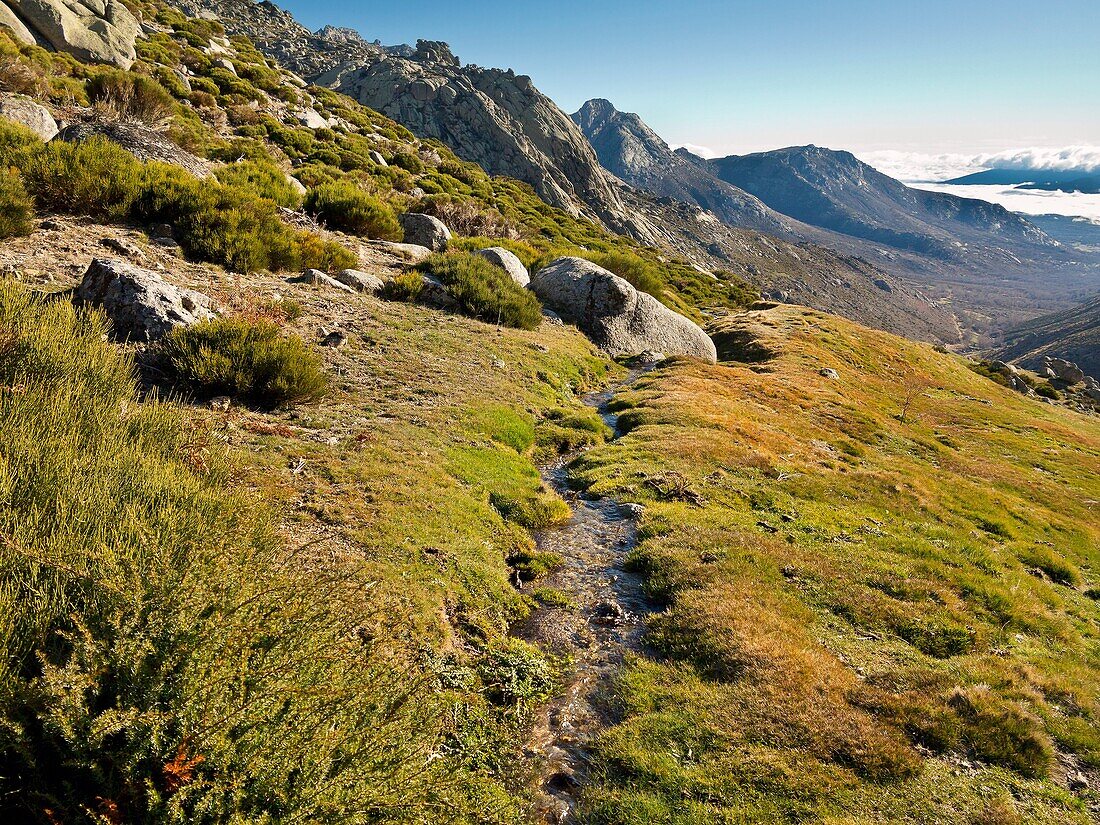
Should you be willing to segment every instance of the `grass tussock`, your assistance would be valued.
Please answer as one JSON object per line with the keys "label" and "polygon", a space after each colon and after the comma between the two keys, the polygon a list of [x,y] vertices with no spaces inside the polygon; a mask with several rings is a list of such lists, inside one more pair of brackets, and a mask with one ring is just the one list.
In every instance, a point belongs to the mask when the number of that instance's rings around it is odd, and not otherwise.
{"label": "grass tussock", "polygon": [[194,392],[206,397],[226,395],[256,406],[269,409],[318,400],[329,386],[320,356],[296,336],[282,334],[276,323],[236,318],[221,318],[173,330],[162,344],[164,358],[178,380]]}

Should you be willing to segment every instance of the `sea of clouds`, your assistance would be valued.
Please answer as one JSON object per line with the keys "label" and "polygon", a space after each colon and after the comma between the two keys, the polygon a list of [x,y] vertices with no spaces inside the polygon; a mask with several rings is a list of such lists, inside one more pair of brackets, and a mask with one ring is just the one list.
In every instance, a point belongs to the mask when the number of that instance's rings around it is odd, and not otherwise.
{"label": "sea of clouds", "polygon": [[1003,186],[943,184],[948,180],[989,169],[1032,170],[1075,170],[1085,174],[1100,172],[1100,145],[1074,145],[1063,147],[1034,147],[975,154],[953,153],[933,154],[892,150],[856,152],[860,159],[882,172],[916,187],[999,203],[1009,209],[1026,214],[1053,214],[1084,217],[1100,223],[1100,195],[1032,190]]}

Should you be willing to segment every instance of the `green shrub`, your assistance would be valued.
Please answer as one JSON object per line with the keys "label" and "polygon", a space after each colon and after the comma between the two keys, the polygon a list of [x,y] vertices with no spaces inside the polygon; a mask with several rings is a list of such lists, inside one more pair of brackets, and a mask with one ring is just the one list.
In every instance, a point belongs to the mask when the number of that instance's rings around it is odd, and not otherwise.
{"label": "green shrub", "polygon": [[320,357],[299,338],[281,336],[277,325],[267,321],[251,322],[243,319],[225,318],[176,329],[166,339],[162,346],[166,360],[177,377],[193,390],[205,396],[228,395],[263,408],[275,408],[319,399],[327,387],[327,380]]}
{"label": "green shrub", "polygon": [[487,653],[480,664],[479,670],[489,698],[498,704],[525,707],[546,699],[554,687],[553,672],[549,662],[536,647],[517,639],[512,639],[504,647]]}
{"label": "green shrub", "polygon": [[401,228],[392,209],[386,204],[349,182],[340,181],[321,185],[309,191],[306,200],[306,209],[320,221],[333,228],[372,238],[397,241],[402,239]]}
{"label": "green shrub", "polygon": [[420,266],[444,284],[464,312],[474,318],[511,327],[530,330],[537,328],[541,321],[541,305],[533,293],[517,284],[502,270],[478,256],[464,252],[449,254],[435,254]]}
{"label": "green shrub", "polygon": [[33,202],[28,194],[18,173],[0,166],[0,240],[13,237],[28,235],[32,230]]}
{"label": "green shrub", "polygon": [[53,140],[29,161],[23,176],[40,209],[109,220],[126,216],[141,190],[142,166],[131,154],[117,145],[99,137],[74,144]]}
{"label": "green shrub", "polygon": [[388,300],[412,303],[417,301],[423,289],[423,278],[420,272],[412,269],[401,273],[385,283],[382,293],[383,297]]}
{"label": "green shrub", "polygon": [[87,83],[88,98],[101,115],[114,119],[141,123],[154,128],[166,124],[176,111],[177,105],[171,93],[154,78],[132,72],[106,68],[94,75]]}
{"label": "green shrub", "polygon": [[1047,381],[1036,385],[1034,389],[1037,395],[1054,400],[1060,400],[1062,396],[1058,390]]}
{"label": "green shrub", "polygon": [[31,158],[41,152],[44,146],[43,142],[34,132],[19,124],[0,117],[0,168],[13,168],[19,170],[25,169]]}
{"label": "green shrub", "polygon": [[302,197],[297,189],[288,179],[287,175],[274,164],[260,160],[247,160],[237,163],[233,163],[217,169],[216,176],[222,184],[236,189],[249,191],[258,197],[270,200],[280,206],[293,209],[301,205]]}

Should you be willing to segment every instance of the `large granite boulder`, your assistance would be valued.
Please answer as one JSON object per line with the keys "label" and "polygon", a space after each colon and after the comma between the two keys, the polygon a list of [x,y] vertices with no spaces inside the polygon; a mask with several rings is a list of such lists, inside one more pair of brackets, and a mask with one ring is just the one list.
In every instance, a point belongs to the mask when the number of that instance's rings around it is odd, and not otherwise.
{"label": "large granite boulder", "polygon": [[141,30],[140,22],[121,0],[4,0],[33,33],[59,51],[67,52],[82,61],[112,65],[128,70],[136,58],[135,42]]}
{"label": "large granite boulder", "polygon": [[74,294],[74,303],[101,308],[111,322],[115,336],[123,340],[146,342],[155,341],[163,337],[176,327],[189,325],[214,317],[213,303],[206,295],[169,284],[157,273],[117,259],[94,259]]}
{"label": "large granite boulder", "polygon": [[0,2],[0,26],[6,26],[14,37],[16,41],[26,45],[36,45],[37,41],[34,35],[23,22],[4,2]]}
{"label": "large granite boulder", "polygon": [[79,143],[95,137],[100,137],[118,145],[143,161],[155,161],[175,165],[200,178],[209,177],[210,169],[208,163],[178,146],[161,133],[137,124],[112,122],[74,124],[60,131],[56,139],[71,143]]}
{"label": "large granite boulder", "polygon": [[490,247],[476,252],[476,254],[495,266],[505,271],[515,283],[522,287],[527,287],[530,282],[530,277],[527,269],[516,255],[503,247]]}
{"label": "large granite boulder", "polygon": [[714,343],[704,331],[690,320],[670,310],[649,294],[639,291],[625,280],[585,259],[566,256],[557,260],[533,275],[531,287],[541,300],[567,322],[575,324],[599,346],[613,356],[638,354],[647,351],[656,351],[671,355],[687,355],[713,363],[718,359]]}
{"label": "large granite boulder", "polygon": [[399,218],[404,234],[404,243],[424,247],[436,252],[443,251],[452,237],[451,232],[443,222],[433,216],[417,213],[405,213]]}
{"label": "large granite boulder", "polygon": [[49,110],[24,95],[0,93],[0,118],[4,118],[27,127],[42,139],[48,141],[58,134],[58,125]]}

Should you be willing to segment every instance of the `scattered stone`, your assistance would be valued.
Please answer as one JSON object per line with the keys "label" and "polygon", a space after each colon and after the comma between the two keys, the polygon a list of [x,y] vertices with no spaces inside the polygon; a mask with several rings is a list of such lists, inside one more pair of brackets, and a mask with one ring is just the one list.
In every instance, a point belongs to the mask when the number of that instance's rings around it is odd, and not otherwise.
{"label": "scattered stone", "polygon": [[350,293],[356,292],[355,289],[333,278],[320,270],[312,269],[308,269],[300,275],[291,279],[291,282],[308,284],[316,286],[325,286],[345,292]]}
{"label": "scattered stone", "polygon": [[477,255],[483,258],[493,265],[505,271],[516,284],[522,287],[527,287],[530,282],[530,277],[527,269],[516,255],[507,249],[500,247],[490,247],[476,252]]}
{"label": "scattered stone", "polygon": [[171,285],[154,272],[117,259],[93,259],[74,295],[74,302],[102,308],[112,324],[113,334],[120,339],[136,341],[156,341],[177,327],[190,325],[214,317],[211,298],[201,293]]}
{"label": "scattered stone", "polygon": [[70,228],[70,224],[63,219],[55,217],[44,219],[40,224],[40,228],[44,230],[53,231],[64,231]]}
{"label": "scattered stone", "polygon": [[71,143],[80,143],[95,137],[100,137],[118,145],[142,161],[155,161],[175,165],[200,178],[207,178],[211,172],[208,163],[176,145],[162,133],[138,124],[113,122],[75,124],[60,131],[55,139]]}
{"label": "scattered stone", "polygon": [[388,167],[388,163],[378,150],[372,150],[367,154],[371,161],[380,166],[384,167]]}
{"label": "scattered stone", "polygon": [[878,278],[873,280],[873,285],[879,289],[883,291],[888,293],[893,291],[891,284],[883,278]]}
{"label": "scattered stone", "polygon": [[647,350],[696,357],[715,364],[717,355],[714,343],[705,332],[690,320],[674,312],[646,293],[636,290],[629,282],[582,258],[563,257],[538,272],[531,281],[531,287],[543,302],[560,314],[563,320],[574,323],[599,346],[613,356],[638,354]]}
{"label": "scattered stone", "polygon": [[497,358],[493,358],[491,363],[494,368],[501,370],[506,369],[507,365],[502,359]]}
{"label": "scattered stone", "polygon": [[441,282],[431,276],[423,275],[421,289],[417,297],[417,301],[425,305],[440,309],[454,310],[458,305],[453,296]]}
{"label": "scattered stone", "polygon": [[380,293],[384,286],[383,280],[376,275],[352,269],[346,269],[339,272],[334,276],[337,281],[357,291],[375,294]]}
{"label": "scattered stone", "polygon": [[337,349],[341,349],[346,345],[348,338],[347,334],[339,330],[335,330],[326,334],[320,342],[320,346]]}
{"label": "scattered stone", "polygon": [[435,252],[444,251],[452,236],[450,230],[439,219],[429,215],[418,213],[406,213],[400,216],[400,222],[404,232],[405,243],[425,247]]}
{"label": "scattered stone", "polygon": [[211,60],[211,64],[213,67],[220,68],[228,72],[234,76],[237,76],[237,71],[233,62],[225,57],[216,57]]}
{"label": "scattered stone", "polygon": [[328,128],[328,121],[314,109],[310,108],[297,110],[294,114],[295,119],[303,126],[311,129]]}
{"label": "scattered stone", "polygon": [[210,399],[208,405],[211,409],[224,412],[230,408],[232,402],[230,396],[217,396]]}
{"label": "scattered stone", "polygon": [[174,240],[174,229],[170,224],[164,223],[152,225],[148,231],[149,236],[156,241],[165,240],[165,239]]}
{"label": "scattered stone", "polygon": [[622,607],[614,601],[606,600],[601,600],[595,607],[592,616],[592,622],[599,625],[610,626],[618,626],[624,622],[626,615]]}
{"label": "scattered stone", "polygon": [[425,260],[432,255],[432,251],[426,247],[409,243],[399,243],[388,241],[373,241],[372,244],[384,249],[394,255],[412,264],[416,264]]}
{"label": "scattered stone", "polygon": [[820,375],[831,380],[839,380],[840,376],[838,371],[832,368],[824,368],[819,371]]}
{"label": "scattered stone", "polygon": [[130,241],[122,238],[108,237],[100,240],[100,244],[117,253],[125,256],[129,258],[144,259],[144,253],[139,247]]}
{"label": "scattered stone", "polygon": [[[49,110],[24,95],[0,93],[0,117],[15,122],[28,128],[44,141],[49,141],[59,133],[58,125]],[[0,26],[4,23],[2,14],[0,14]]]}
{"label": "scattered stone", "polygon": [[619,513],[621,517],[628,519],[635,519],[640,518],[645,511],[645,507],[637,503],[624,503],[619,506]]}
{"label": "scattered stone", "polygon": [[1082,771],[1078,771],[1066,777],[1069,789],[1073,792],[1078,793],[1089,790],[1090,784],[1087,776]]}
{"label": "scattered stone", "polygon": [[308,188],[296,178],[288,173],[285,177],[287,182],[295,192],[297,195],[304,197],[308,192]]}

